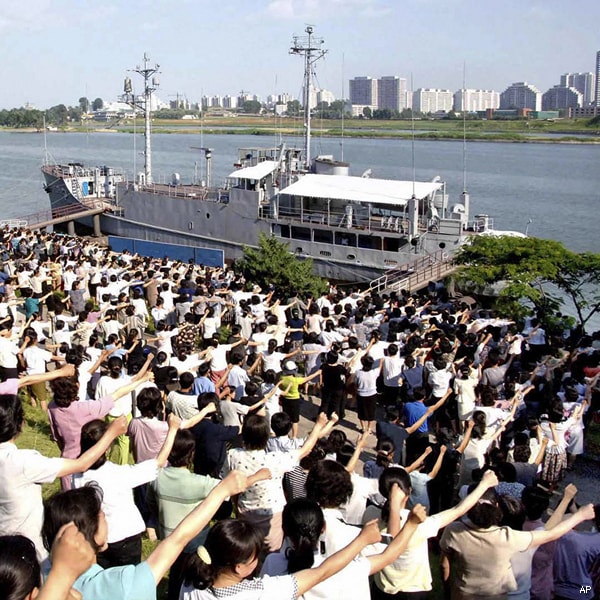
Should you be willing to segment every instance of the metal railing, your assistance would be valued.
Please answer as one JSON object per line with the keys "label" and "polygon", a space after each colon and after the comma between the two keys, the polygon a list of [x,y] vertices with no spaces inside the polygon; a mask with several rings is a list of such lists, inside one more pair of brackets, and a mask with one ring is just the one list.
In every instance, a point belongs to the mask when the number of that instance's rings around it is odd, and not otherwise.
{"label": "metal railing", "polygon": [[25,224],[19,226],[31,228],[41,223],[47,223],[56,220],[60,220],[68,216],[73,215],[73,216],[95,210],[104,211],[104,202],[100,199],[95,199],[87,198],[82,200],[77,204],[73,204],[41,211],[22,217],[15,221],[25,222]]}
{"label": "metal railing", "polygon": [[439,250],[436,252],[419,257],[412,261],[408,261],[403,264],[388,271],[378,278],[372,281],[369,287],[369,291],[381,292],[385,290],[399,291],[403,289],[414,290],[417,285],[424,282],[441,279],[455,268],[452,261],[452,256],[445,251]]}

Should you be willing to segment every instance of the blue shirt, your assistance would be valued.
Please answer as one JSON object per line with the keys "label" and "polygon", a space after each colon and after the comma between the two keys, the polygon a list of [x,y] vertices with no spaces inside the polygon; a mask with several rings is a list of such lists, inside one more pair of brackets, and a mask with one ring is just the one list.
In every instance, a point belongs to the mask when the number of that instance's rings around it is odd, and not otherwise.
{"label": "blue shirt", "polygon": [[[415,423],[427,412],[427,408],[423,402],[407,402],[404,407],[405,424],[408,428]],[[426,419],[423,424],[416,430],[421,433],[428,433],[428,420]]]}
{"label": "blue shirt", "polygon": [[202,393],[214,393],[216,390],[215,385],[209,378],[205,377],[198,377],[194,379],[193,390],[193,394],[197,396]]}
{"label": "blue shirt", "polygon": [[555,595],[575,599],[592,599],[594,595],[592,580],[590,573],[593,564],[600,555],[600,533],[586,533],[571,531],[559,539],[556,546],[554,556],[554,589]]}
{"label": "blue shirt", "polygon": [[105,600],[109,598],[124,600],[156,600],[156,583],[152,572],[147,562],[143,562],[137,565],[129,565],[104,569],[97,564],[93,565],[75,581],[73,587],[80,592],[85,600]]}

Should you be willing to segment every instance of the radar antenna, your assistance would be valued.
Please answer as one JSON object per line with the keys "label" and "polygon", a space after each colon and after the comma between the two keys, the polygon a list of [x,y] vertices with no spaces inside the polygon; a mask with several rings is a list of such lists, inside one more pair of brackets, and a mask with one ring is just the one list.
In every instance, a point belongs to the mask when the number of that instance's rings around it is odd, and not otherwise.
{"label": "radar antenna", "polygon": [[135,96],[133,92],[131,77],[126,77],[124,83],[124,91],[123,100],[134,108],[134,121],[137,108],[144,110],[145,124],[144,136],[145,142],[145,162],[144,171],[146,184],[152,184],[152,178],[151,130],[151,98],[152,94],[159,86],[159,78],[154,76],[159,72],[159,65],[155,64],[153,67],[149,65],[149,58],[145,52],[142,66],[139,65],[130,70],[142,76],[144,80],[144,92],[143,99]]}
{"label": "radar antenna", "polygon": [[308,24],[305,30],[306,36],[294,36],[289,54],[304,55],[304,87],[303,91],[304,111],[305,137],[305,146],[304,150],[306,167],[310,167],[311,110],[310,104],[312,85],[313,65],[319,60],[324,57],[328,50],[321,48],[325,40],[313,36],[314,27]]}

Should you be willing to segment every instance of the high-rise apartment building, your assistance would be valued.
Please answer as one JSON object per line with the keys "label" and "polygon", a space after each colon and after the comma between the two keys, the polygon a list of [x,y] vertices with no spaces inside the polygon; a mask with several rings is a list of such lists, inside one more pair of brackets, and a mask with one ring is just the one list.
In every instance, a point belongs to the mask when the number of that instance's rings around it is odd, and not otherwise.
{"label": "high-rise apartment building", "polygon": [[528,109],[536,111],[540,111],[542,102],[542,93],[533,85],[523,82],[515,82],[500,94],[500,109]]}
{"label": "high-rise apartment building", "polygon": [[583,96],[581,92],[573,87],[571,87],[560,85],[556,85],[543,94],[542,99],[542,110],[557,110],[582,107],[583,105]]}
{"label": "high-rise apartment building", "polygon": [[454,93],[453,109],[457,112],[461,112],[465,111],[470,112],[484,111],[488,109],[497,109],[500,103],[499,94],[498,92],[491,90],[461,89]]}
{"label": "high-rise apartment building", "polygon": [[359,105],[377,108],[378,92],[378,80],[365,76],[355,77],[349,81],[349,89],[350,103],[353,105]]}
{"label": "high-rise apartment building", "polygon": [[323,89],[317,91],[317,103],[319,104],[323,102],[330,104],[335,101],[335,96],[331,91]]}
{"label": "high-rise apartment building", "polygon": [[426,113],[447,112],[451,111],[453,107],[453,94],[450,90],[442,89],[421,88],[413,92],[413,109],[418,112]]}
{"label": "high-rise apartment building", "polygon": [[596,109],[600,109],[600,49],[596,55],[595,83],[594,102]]}
{"label": "high-rise apartment building", "polygon": [[595,83],[595,77],[593,73],[590,72],[586,73],[568,73],[561,75],[560,84],[563,87],[570,87],[574,88],[582,94],[583,98],[583,106],[587,106],[592,105],[594,101]]}
{"label": "high-rise apartment building", "polygon": [[406,79],[395,76],[382,76],[377,81],[377,107],[380,109],[386,109],[400,111],[408,108],[407,98]]}

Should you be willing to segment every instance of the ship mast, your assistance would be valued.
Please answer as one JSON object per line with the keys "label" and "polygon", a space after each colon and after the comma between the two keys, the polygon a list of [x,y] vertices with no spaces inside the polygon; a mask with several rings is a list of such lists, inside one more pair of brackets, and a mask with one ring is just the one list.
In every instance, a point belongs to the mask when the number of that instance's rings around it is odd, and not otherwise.
{"label": "ship mast", "polygon": [[305,144],[304,151],[306,168],[310,167],[311,110],[310,104],[312,85],[312,67],[317,61],[325,56],[328,50],[320,48],[325,40],[313,36],[313,27],[309,25],[305,28],[306,36],[294,36],[290,54],[304,55],[304,85],[303,92],[304,114],[305,136]]}
{"label": "ship mast", "polygon": [[159,65],[155,64],[152,68],[149,64],[149,57],[144,52],[143,62],[143,66],[136,66],[132,71],[141,75],[144,80],[144,91],[143,100],[136,97],[132,90],[132,83],[129,77],[125,78],[124,87],[124,98],[125,102],[134,108],[134,121],[135,119],[135,109],[139,108],[144,110],[145,124],[144,136],[145,142],[145,160],[144,171],[146,184],[152,184],[152,164],[151,141],[151,99],[152,93],[159,87],[159,79],[153,75],[159,72]]}

